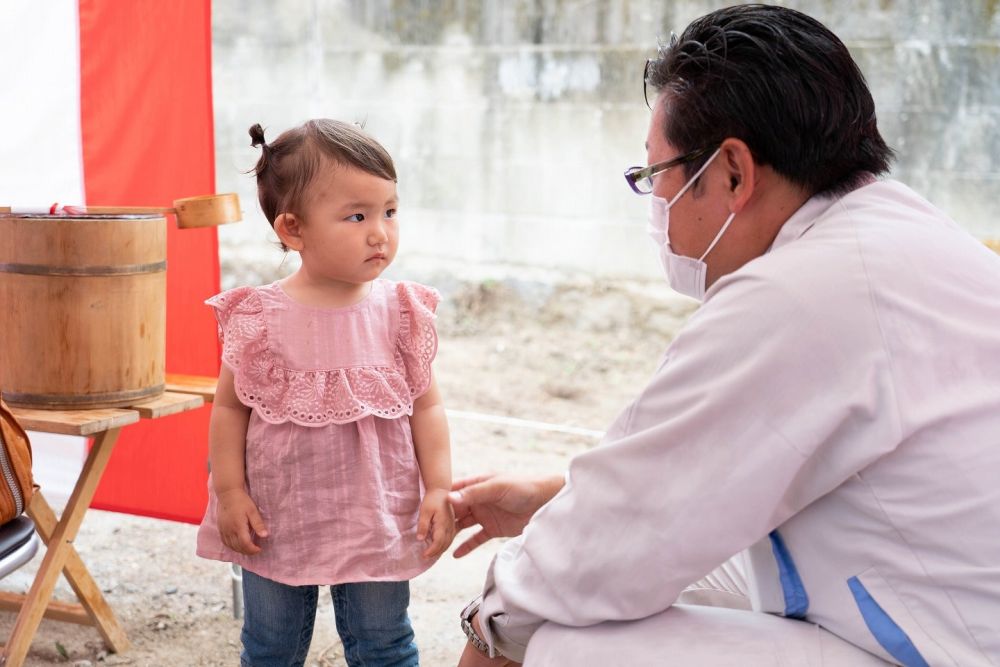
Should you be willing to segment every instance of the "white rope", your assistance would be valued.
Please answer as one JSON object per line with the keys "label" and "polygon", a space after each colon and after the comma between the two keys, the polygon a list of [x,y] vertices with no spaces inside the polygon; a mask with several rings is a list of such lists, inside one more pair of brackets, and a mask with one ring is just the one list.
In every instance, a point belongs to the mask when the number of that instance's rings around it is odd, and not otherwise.
{"label": "white rope", "polygon": [[565,425],[548,423],[489,414],[449,409],[446,409],[446,414],[451,418],[463,419],[532,429],[537,430],[564,433],[600,439],[604,437],[604,432],[600,431]]}

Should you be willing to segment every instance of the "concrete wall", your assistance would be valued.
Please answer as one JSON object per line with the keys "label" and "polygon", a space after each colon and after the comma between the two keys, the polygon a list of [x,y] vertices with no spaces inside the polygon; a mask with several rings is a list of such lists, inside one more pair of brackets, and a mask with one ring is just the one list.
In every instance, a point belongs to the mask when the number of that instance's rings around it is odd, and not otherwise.
{"label": "concrete wall", "polygon": [[[220,232],[227,282],[289,269],[268,239],[274,240],[256,202],[252,179],[245,174],[259,154],[249,146],[247,127],[257,121],[268,127],[268,138],[310,117],[324,116],[361,122],[386,145],[397,161],[403,231],[399,267],[433,267],[461,272],[501,264],[619,277],[653,277],[659,272],[644,230],[648,202],[630,193],[621,175],[624,167],[645,162],[644,140],[649,114],[642,100],[641,77],[644,60],[655,52],[656,40],[725,2],[633,0],[284,0],[272,3],[213,0],[213,18],[218,191],[239,191],[247,214],[245,222]],[[785,3],[824,20],[848,44],[871,84],[883,134],[900,155],[894,175],[926,195],[977,236],[1000,236],[996,203],[1000,196],[1000,13],[995,0],[816,0]]]}

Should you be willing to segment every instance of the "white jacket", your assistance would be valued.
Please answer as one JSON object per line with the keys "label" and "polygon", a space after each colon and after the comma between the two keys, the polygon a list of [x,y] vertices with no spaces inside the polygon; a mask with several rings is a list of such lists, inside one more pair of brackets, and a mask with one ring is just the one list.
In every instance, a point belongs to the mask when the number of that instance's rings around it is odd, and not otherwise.
{"label": "white jacket", "polygon": [[889,661],[907,665],[1000,665],[1000,258],[900,183],[879,181],[837,198],[813,197],[785,223],[768,253],[718,281],[668,350],[650,384],[616,420],[600,446],[572,461],[564,488],[496,558],[487,577],[481,618],[492,621],[484,631],[500,649],[517,658],[542,621],[574,626],[644,618],[670,607],[684,588],[741,551],[754,610],[804,618]]}

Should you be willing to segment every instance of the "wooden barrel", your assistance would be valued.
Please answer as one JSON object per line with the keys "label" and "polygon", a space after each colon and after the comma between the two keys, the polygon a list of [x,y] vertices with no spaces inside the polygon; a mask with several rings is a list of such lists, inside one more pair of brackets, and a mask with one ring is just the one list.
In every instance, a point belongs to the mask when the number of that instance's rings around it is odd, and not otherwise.
{"label": "wooden barrel", "polygon": [[63,409],[123,406],[161,394],[164,389],[166,302],[166,218],[154,215],[129,215],[47,216],[0,213],[0,387],[4,400],[13,405],[41,408]]}

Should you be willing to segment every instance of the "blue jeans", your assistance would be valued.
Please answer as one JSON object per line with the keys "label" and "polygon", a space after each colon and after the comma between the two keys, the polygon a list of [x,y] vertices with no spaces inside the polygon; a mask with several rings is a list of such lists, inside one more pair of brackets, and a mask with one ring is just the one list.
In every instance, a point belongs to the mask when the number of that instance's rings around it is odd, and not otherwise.
{"label": "blue jeans", "polygon": [[[339,584],[330,587],[335,612],[336,626],[344,647],[345,657],[350,667],[415,667],[419,664],[414,635],[407,613],[409,601],[409,582],[371,582]],[[244,569],[242,574],[245,614],[241,637],[243,645],[240,664],[244,667],[301,667],[306,659],[311,641],[317,608],[318,585],[292,586],[272,581]]]}

